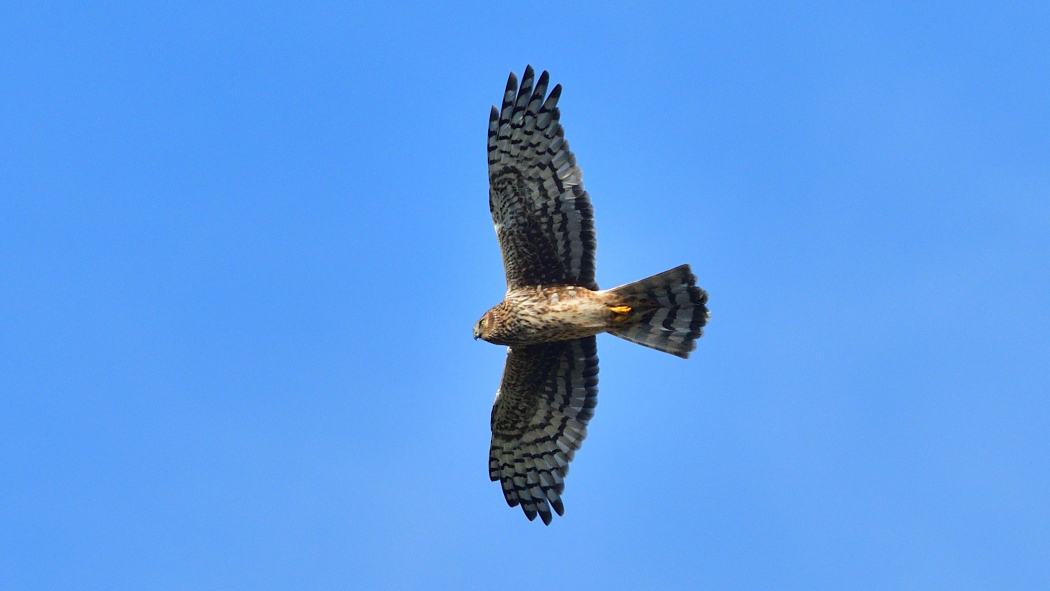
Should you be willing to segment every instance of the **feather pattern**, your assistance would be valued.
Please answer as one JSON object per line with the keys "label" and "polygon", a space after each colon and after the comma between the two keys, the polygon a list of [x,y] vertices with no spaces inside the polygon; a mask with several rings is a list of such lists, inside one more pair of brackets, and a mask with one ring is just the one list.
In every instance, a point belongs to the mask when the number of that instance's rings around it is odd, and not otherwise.
{"label": "feather pattern", "polygon": [[595,336],[580,339],[537,345],[510,347],[502,380],[491,415],[492,435],[489,464],[490,480],[500,481],[507,503],[511,506],[520,505],[530,521],[539,515],[546,525],[552,520],[551,510],[561,516],[565,510],[561,498],[569,465],[586,435],[587,424],[593,416],[597,402],[598,362]]}
{"label": "feather pattern", "polygon": [[530,65],[524,72],[520,86],[515,75],[510,73],[501,108],[492,107],[488,133],[488,163],[490,186],[490,208],[501,250],[509,290],[529,286],[575,285],[596,290],[595,273],[596,236],[590,199],[582,184],[582,173],[565,139],[557,103],[562,93],[558,84],[547,96],[549,76],[545,70],[536,81]]}

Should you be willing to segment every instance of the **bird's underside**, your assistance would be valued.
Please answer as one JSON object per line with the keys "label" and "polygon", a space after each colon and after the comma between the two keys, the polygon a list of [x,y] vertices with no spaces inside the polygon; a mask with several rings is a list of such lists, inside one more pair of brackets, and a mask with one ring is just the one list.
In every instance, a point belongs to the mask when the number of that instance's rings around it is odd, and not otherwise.
{"label": "bird's underside", "polygon": [[489,310],[475,326],[474,337],[509,346],[506,364],[491,415],[490,478],[500,481],[508,505],[520,505],[530,521],[538,515],[549,525],[553,513],[564,514],[561,496],[569,464],[584,438],[597,401],[598,362],[595,335],[604,332],[682,357],[688,357],[707,320],[707,293],[695,286],[695,279],[687,264],[611,290],[599,290],[594,278],[596,241],[591,203],[582,183],[582,173],[564,137],[556,105],[562,89],[559,84],[547,96],[548,72],[534,80],[534,70],[527,66],[519,88],[515,74],[510,74],[501,109],[492,108],[488,138],[490,209],[502,253],[508,288],[504,301]]}
{"label": "bird's underside", "polygon": [[629,318],[632,308],[619,304],[609,293],[575,286],[520,288],[507,293],[503,302],[492,309],[492,315],[486,322],[492,322],[493,330],[485,331],[485,340],[494,344],[511,345],[533,345],[593,336],[609,329]]}

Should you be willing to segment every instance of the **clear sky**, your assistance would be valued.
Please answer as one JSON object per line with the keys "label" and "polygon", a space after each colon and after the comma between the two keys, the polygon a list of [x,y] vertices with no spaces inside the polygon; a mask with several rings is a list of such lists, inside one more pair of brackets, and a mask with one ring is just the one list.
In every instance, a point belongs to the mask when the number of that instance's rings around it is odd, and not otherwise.
{"label": "clear sky", "polygon": [[[1050,14],[1047,3],[837,3],[790,6],[755,3],[265,3],[46,3],[0,5],[0,589],[1047,589],[1050,585]],[[473,323],[504,295],[504,277],[487,206],[485,137],[489,106],[499,100],[508,74],[531,64],[564,86],[561,117],[597,212],[597,282],[609,288],[688,262],[709,294],[712,320],[689,361],[602,335],[598,410],[566,482],[566,515],[547,528],[508,507],[487,474],[489,415],[505,351],[470,337]]]}

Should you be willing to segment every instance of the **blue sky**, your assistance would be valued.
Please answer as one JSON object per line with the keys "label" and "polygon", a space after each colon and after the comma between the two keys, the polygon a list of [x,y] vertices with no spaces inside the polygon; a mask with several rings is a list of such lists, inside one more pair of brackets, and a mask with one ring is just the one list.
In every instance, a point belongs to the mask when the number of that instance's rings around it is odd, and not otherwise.
{"label": "blue sky", "polygon": [[[225,4],[7,3],[0,13],[0,586],[12,589],[616,589],[1046,589],[1050,583],[1050,11],[1045,3],[835,3],[794,5],[706,3]],[[563,85],[562,119],[596,209],[599,284],[610,287],[688,262],[711,295],[712,322],[689,361],[602,336],[598,411],[566,482],[566,515],[547,528],[508,507],[487,475],[488,418],[505,351],[471,338],[472,323],[503,296],[504,278],[488,211],[484,140],[489,106],[499,100],[507,74],[530,63]]]}

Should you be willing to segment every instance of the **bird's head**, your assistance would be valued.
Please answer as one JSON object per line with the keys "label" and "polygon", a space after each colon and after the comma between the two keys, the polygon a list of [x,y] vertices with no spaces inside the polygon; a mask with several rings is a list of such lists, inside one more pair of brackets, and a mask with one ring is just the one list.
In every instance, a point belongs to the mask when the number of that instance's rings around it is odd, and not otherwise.
{"label": "bird's head", "polygon": [[473,333],[475,341],[476,339],[481,338],[488,341],[492,331],[492,327],[494,319],[492,310],[488,310],[474,326]]}

